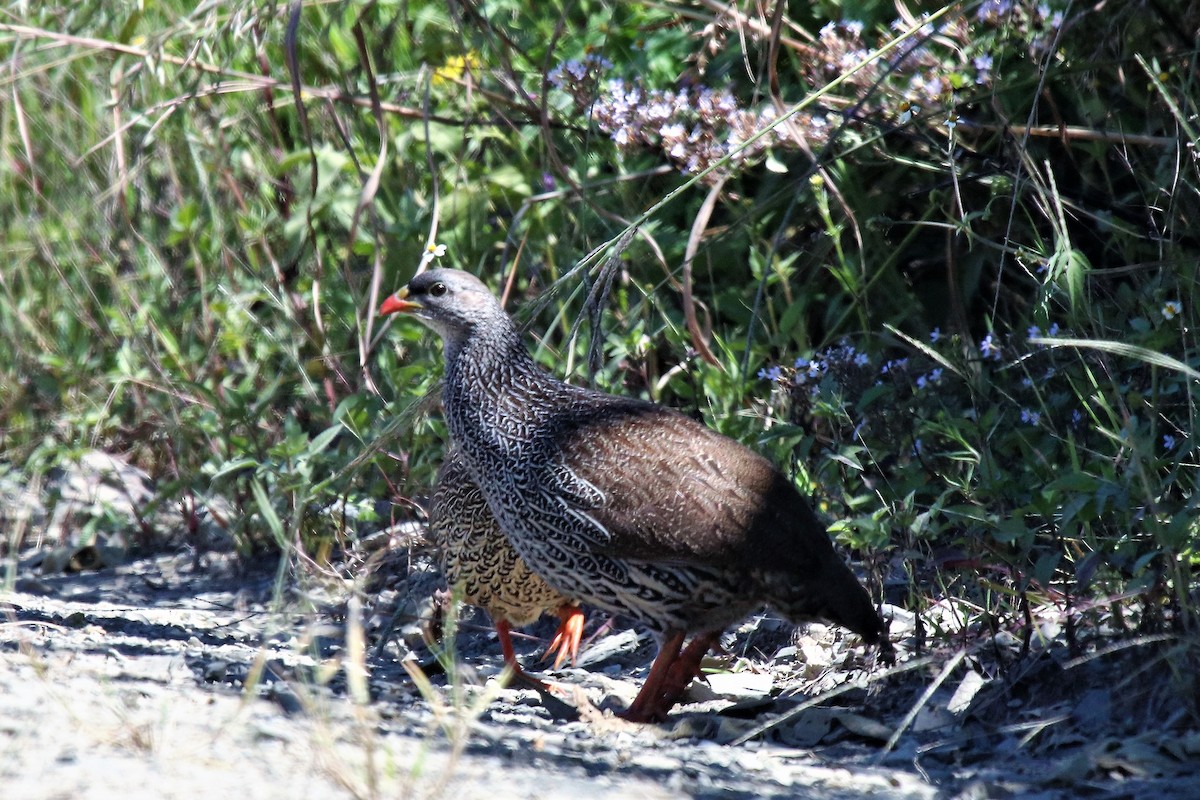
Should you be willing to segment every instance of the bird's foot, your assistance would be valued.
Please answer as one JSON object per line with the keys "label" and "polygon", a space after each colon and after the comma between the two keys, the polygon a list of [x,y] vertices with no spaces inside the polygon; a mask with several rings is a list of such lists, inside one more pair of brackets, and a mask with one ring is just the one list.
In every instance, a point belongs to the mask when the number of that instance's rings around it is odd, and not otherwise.
{"label": "bird's foot", "polygon": [[572,664],[576,663],[584,627],[585,617],[583,612],[578,606],[566,604],[558,609],[557,613],[561,621],[560,625],[554,637],[542,658],[543,662],[554,655],[554,668],[558,670],[568,658]]}
{"label": "bird's foot", "polygon": [[656,660],[641,691],[627,710],[620,716],[629,722],[658,723],[666,721],[670,710],[679,702],[692,680],[700,674],[700,663],[704,656],[719,637],[720,631],[698,634],[681,651],[675,646],[677,655],[663,660],[663,653],[667,652],[665,644],[664,650]]}
{"label": "bird's foot", "polygon": [[514,666],[506,685],[512,688],[521,688],[533,690],[538,694],[542,705],[554,720],[575,721],[581,717],[580,710],[570,701],[577,696],[571,687],[557,683],[544,681],[528,673],[517,665]]}

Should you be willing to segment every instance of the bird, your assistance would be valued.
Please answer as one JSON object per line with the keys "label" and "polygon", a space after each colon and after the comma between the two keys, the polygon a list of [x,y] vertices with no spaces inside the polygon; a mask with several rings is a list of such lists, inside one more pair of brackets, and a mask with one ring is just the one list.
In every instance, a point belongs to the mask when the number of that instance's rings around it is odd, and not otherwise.
{"label": "bird", "polygon": [[380,315],[404,313],[422,322],[442,338],[444,359],[443,412],[452,440],[497,522],[523,561],[562,594],[643,625],[660,644],[640,691],[621,716],[633,722],[662,722],[699,671],[701,660],[726,627],[766,604],[796,623],[820,618],[842,625],[878,649],[885,662],[895,658],[884,625],[868,593],[836,551],[824,525],[790,480],[771,461],[698,421],[656,403],[565,383],[539,366],[530,355],[515,324],[483,282],[466,271],[439,268],[422,272],[380,305]]}
{"label": "bird", "polygon": [[541,683],[525,674],[515,655],[509,630],[533,623],[545,612],[556,613],[560,620],[560,626],[547,651],[546,657],[554,656],[556,670],[567,659],[576,660],[584,624],[584,615],[579,604],[552,588],[522,561],[502,531],[458,451],[452,449],[447,452],[438,474],[430,506],[429,521],[431,535],[439,550],[440,565],[449,585],[460,593],[463,602],[483,608],[489,614],[497,633],[505,662],[511,669],[516,680],[536,684]]}

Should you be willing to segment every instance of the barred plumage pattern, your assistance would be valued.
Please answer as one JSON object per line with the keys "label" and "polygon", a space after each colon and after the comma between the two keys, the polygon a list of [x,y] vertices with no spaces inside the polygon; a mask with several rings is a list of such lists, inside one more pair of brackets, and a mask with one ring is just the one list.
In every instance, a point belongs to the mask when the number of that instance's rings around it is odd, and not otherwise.
{"label": "barred plumage pattern", "polygon": [[[676,696],[660,688],[687,676],[671,671],[685,632],[712,641],[722,628],[767,603],[795,621],[820,617],[837,622],[888,651],[883,625],[866,591],[837,554],[826,531],[794,486],[768,460],[697,422],[661,406],[566,384],[542,370],[529,356],[512,321],[482,282],[465,272],[438,269],[421,274],[394,298],[392,310],[408,311],[442,335],[446,364],[443,406],[452,437],[497,521],[521,558],[551,586],[568,596],[642,622],[677,654],[661,653],[642,693],[631,709],[639,719],[660,717]],[[703,643],[691,654],[697,664],[707,645]]]}
{"label": "barred plumage pattern", "polygon": [[446,456],[438,476],[430,510],[430,531],[439,551],[442,569],[451,587],[461,592],[463,602],[483,608],[495,622],[506,621],[517,627],[534,623],[544,613],[552,613],[572,601],[549,585],[523,562],[503,533],[459,454],[452,449]]}

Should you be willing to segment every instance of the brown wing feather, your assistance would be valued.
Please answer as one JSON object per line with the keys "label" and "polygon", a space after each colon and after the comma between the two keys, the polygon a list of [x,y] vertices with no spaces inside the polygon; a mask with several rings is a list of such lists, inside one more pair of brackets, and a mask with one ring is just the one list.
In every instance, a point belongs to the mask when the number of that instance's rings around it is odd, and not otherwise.
{"label": "brown wing feather", "polygon": [[580,504],[583,511],[607,531],[607,540],[596,543],[606,555],[667,563],[721,565],[777,571],[806,571],[834,555],[829,538],[805,500],[769,461],[734,441],[681,414],[649,403],[588,394],[593,403],[577,404],[554,425],[564,467],[600,492],[604,501]]}

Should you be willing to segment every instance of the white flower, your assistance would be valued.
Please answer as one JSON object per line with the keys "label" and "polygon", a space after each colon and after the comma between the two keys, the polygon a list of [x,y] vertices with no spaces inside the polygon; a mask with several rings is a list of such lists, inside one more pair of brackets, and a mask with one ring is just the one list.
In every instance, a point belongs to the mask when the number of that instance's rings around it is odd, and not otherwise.
{"label": "white flower", "polygon": [[422,258],[422,265],[427,264],[436,259],[443,257],[447,251],[445,244],[428,244]]}
{"label": "white flower", "polygon": [[661,126],[659,133],[662,138],[667,140],[682,139],[686,136],[686,130],[682,124],[676,122]]}

